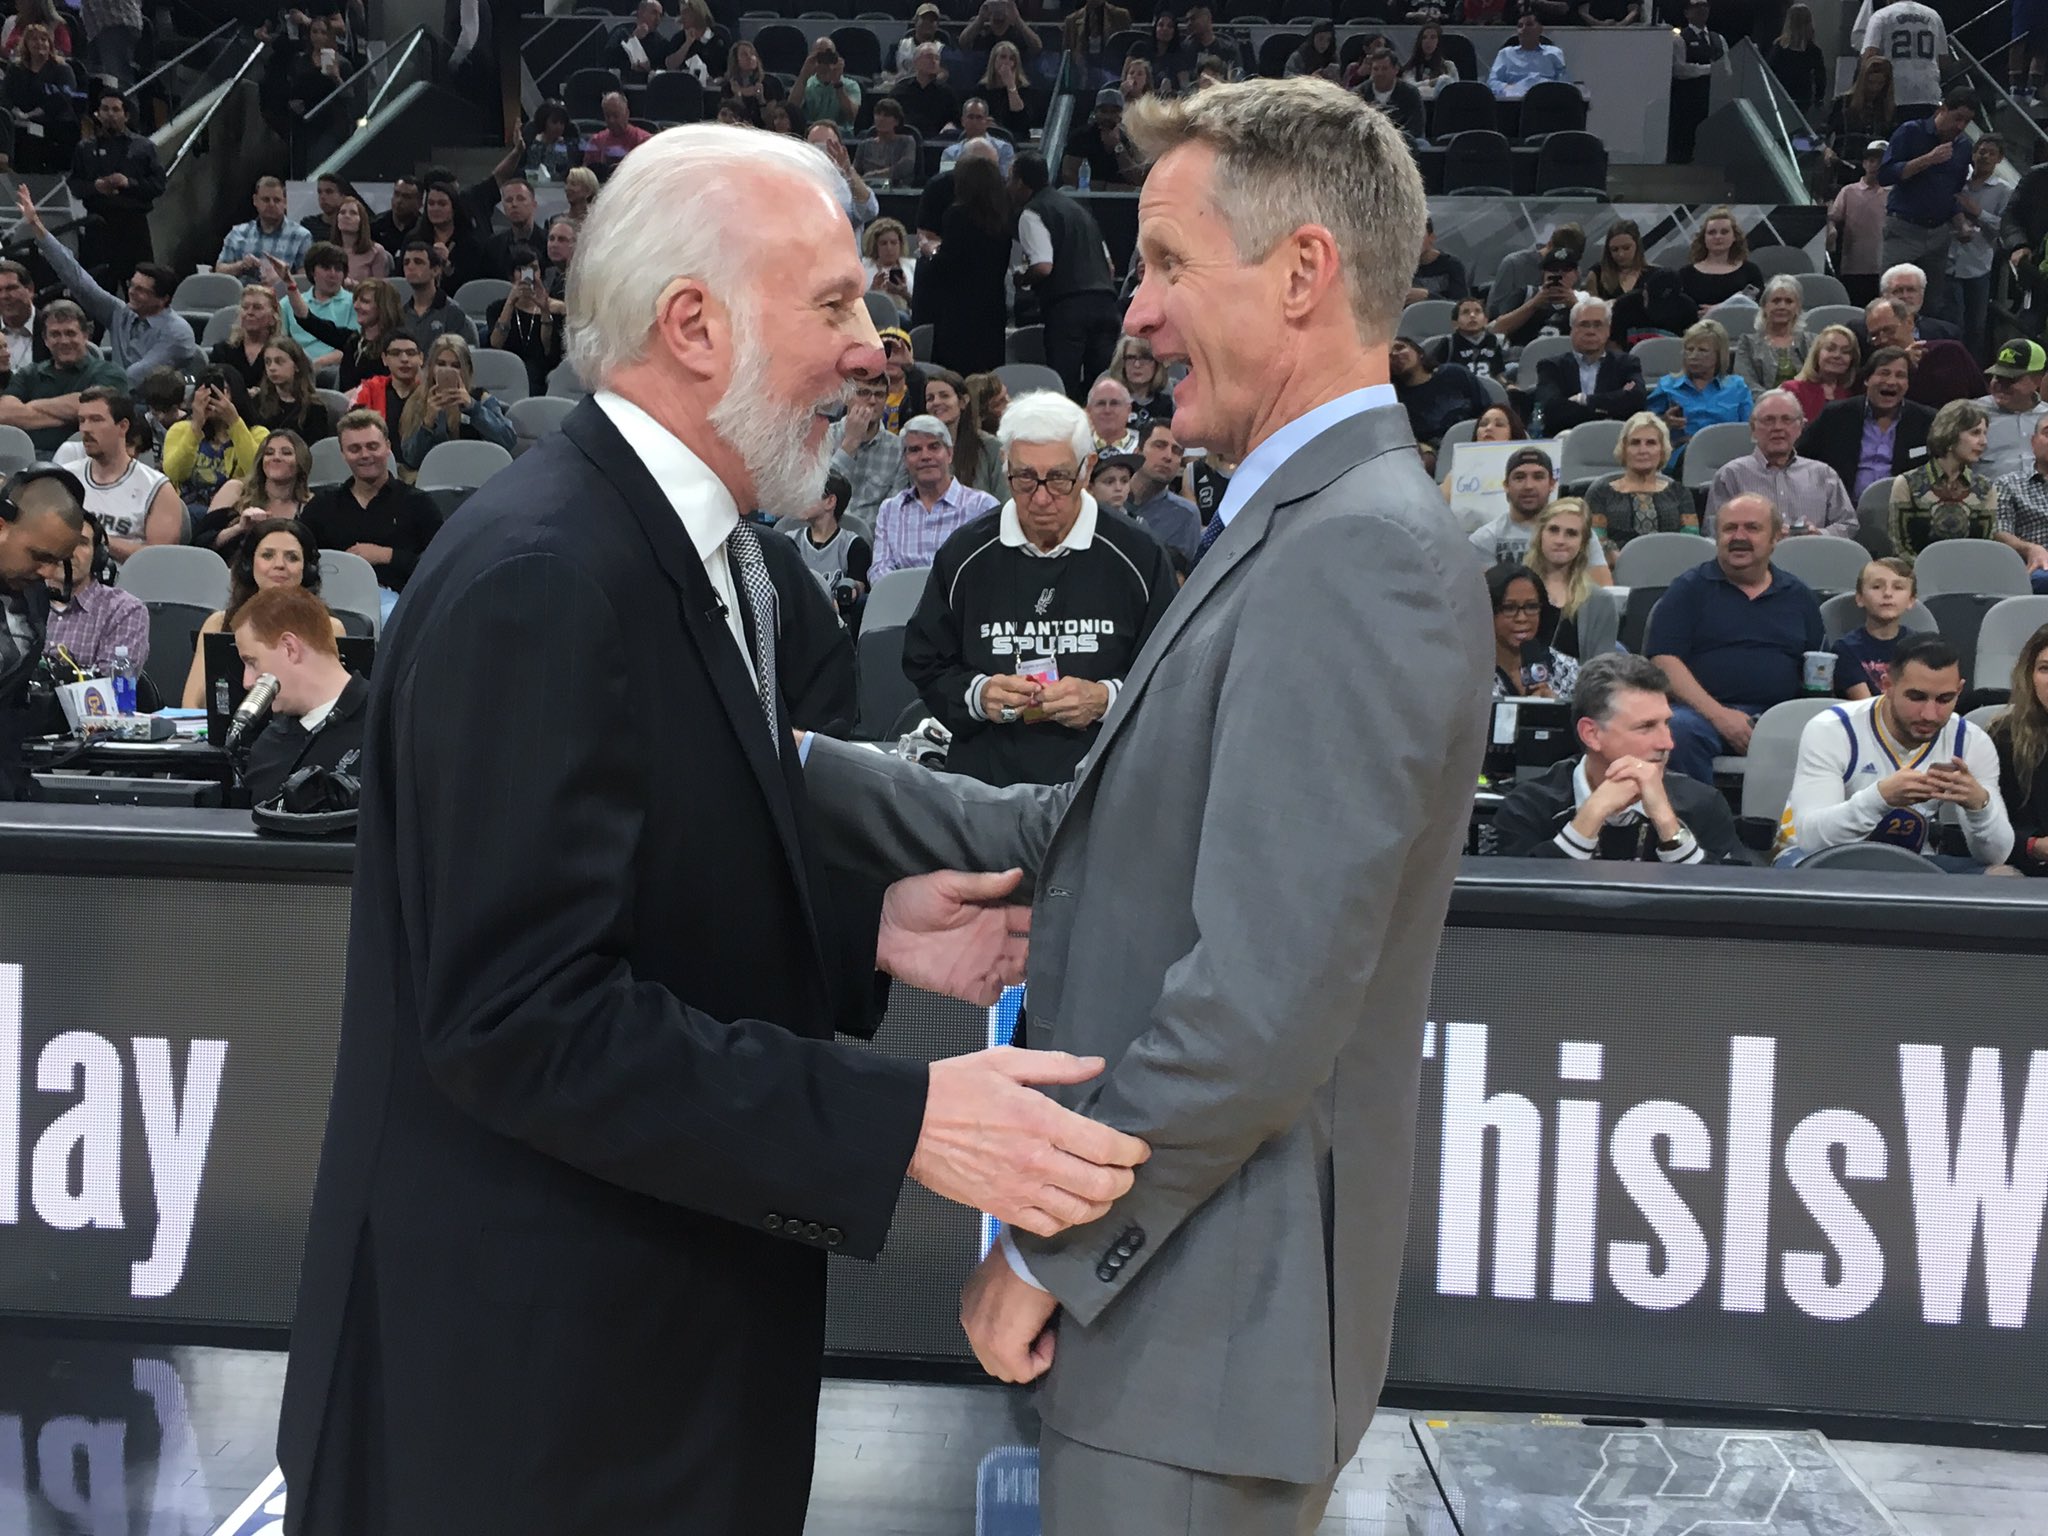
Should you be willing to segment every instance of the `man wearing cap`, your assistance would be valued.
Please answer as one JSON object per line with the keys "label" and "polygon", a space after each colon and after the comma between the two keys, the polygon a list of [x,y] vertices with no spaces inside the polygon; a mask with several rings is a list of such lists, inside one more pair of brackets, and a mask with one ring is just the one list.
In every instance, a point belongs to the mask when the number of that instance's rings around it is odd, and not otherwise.
{"label": "man wearing cap", "polygon": [[1837,274],[1852,302],[1861,307],[1877,296],[1883,261],[1883,235],[1885,208],[1890,192],[1877,178],[1888,147],[1885,140],[1873,140],[1866,146],[1862,161],[1863,177],[1838,191],[1827,213],[1827,247],[1835,259]]}
{"label": "man wearing cap", "polygon": [[1490,327],[1514,346],[1523,346],[1543,335],[1569,335],[1573,309],[1580,296],[1577,287],[1581,255],[1577,248],[1552,244],[1540,259],[1540,281],[1523,302],[1497,317]]}
{"label": "man wearing cap", "polygon": [[1089,487],[1099,509],[1128,516],[1128,503],[1134,478],[1143,463],[1142,455],[1133,453],[1118,454],[1096,454]]}
{"label": "man wearing cap", "polygon": [[2039,398],[2043,373],[2048,370],[2048,352],[2032,341],[2014,337],[2003,346],[1986,372],[1988,393],[1974,401],[1989,417],[1987,447],[1976,468],[1994,482],[2031,470],[2033,461],[2032,439],[2036,427],[2048,411]]}
{"label": "man wearing cap", "polygon": [[1783,389],[1771,389],[1758,398],[1749,420],[1756,452],[1723,464],[1710,485],[1701,532],[1711,537],[1719,508],[1739,496],[1760,496],[1782,511],[1789,532],[1824,534],[1854,539],[1859,528],[1857,507],[1849,500],[1840,476],[1824,462],[1798,456],[1795,445],[1807,422],[1797,398]]}
{"label": "man wearing cap", "polygon": [[[1508,510],[1470,535],[1470,543],[1487,565],[1523,561],[1532,541],[1536,519],[1554,498],[1556,482],[1551,460],[1543,448],[1527,447],[1515,451],[1506,462],[1502,487]],[[1609,584],[1608,561],[1600,539],[1591,540],[1589,563],[1599,574],[1593,579],[1599,584]]]}
{"label": "man wearing cap", "polygon": [[1086,129],[1075,132],[1062,159],[1061,181],[1064,186],[1079,187],[1082,169],[1088,170],[1090,190],[1133,187],[1138,179],[1131,148],[1122,130],[1122,116],[1126,104],[1119,88],[1109,85],[1096,93],[1094,117]]}
{"label": "man wearing cap", "polygon": [[[2048,593],[2048,410],[2037,415],[2028,447],[2031,463],[1998,481],[1997,528],[1992,537],[2018,552],[2027,563],[2035,593]],[[2034,348],[2037,360],[2041,349]]]}
{"label": "man wearing cap", "polygon": [[919,415],[906,422],[901,435],[901,452],[911,485],[880,505],[874,516],[874,547],[869,576],[876,582],[892,570],[930,566],[943,542],[957,529],[998,506],[993,496],[958,482],[952,470],[954,440],[951,430],[935,416]]}

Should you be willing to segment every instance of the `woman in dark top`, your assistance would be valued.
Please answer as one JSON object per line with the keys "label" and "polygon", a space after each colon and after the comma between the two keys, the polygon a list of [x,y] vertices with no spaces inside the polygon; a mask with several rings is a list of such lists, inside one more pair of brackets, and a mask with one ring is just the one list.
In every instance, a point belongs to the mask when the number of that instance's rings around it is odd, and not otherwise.
{"label": "woman in dark top", "polygon": [[1430,94],[1444,82],[1457,80],[1459,76],[1458,66],[1442,51],[1443,26],[1435,22],[1424,22],[1418,29],[1412,51],[1400,77],[1423,88]]}
{"label": "woman in dark top", "polygon": [[402,328],[401,300],[397,288],[387,279],[369,279],[359,284],[353,297],[357,329],[352,330],[332,323],[312,313],[295,283],[288,293],[296,321],[304,331],[341,352],[338,389],[348,394],[368,378],[389,373],[381,358],[385,340]]}
{"label": "woman in dark top", "polygon": [[1701,314],[1748,289],[1753,297],[1760,295],[1764,279],[1759,267],[1750,260],[1746,238],[1730,209],[1724,205],[1711,209],[1704,217],[1690,245],[1689,264],[1679,272],[1680,285],[1687,298],[1696,304]]}
{"label": "woman in dark top", "polygon": [[307,445],[334,435],[328,407],[319,399],[310,359],[297,341],[288,336],[277,336],[262,350],[263,377],[252,397],[251,423],[273,430],[288,429]]}
{"label": "woman in dark top", "polygon": [[1492,695],[1495,699],[1524,697],[1570,701],[1579,671],[1576,662],[1539,640],[1541,633],[1555,633],[1561,619],[1538,574],[1523,564],[1503,563],[1485,573],[1494,618],[1495,666]]}
{"label": "woman in dark top", "polygon": [[989,64],[981,82],[981,89],[988,105],[993,123],[1007,132],[1015,143],[1025,143],[1044,118],[1045,106],[1029,83],[1020,51],[1014,43],[1004,41],[996,44],[990,53]]}
{"label": "woman in dark top", "polygon": [[1816,44],[1814,19],[1808,5],[1796,2],[1787,8],[1780,34],[1765,50],[1766,62],[1802,113],[1810,113],[1827,98],[1827,70],[1825,56]]}
{"label": "woman in dark top", "polygon": [[1866,145],[1877,140],[1888,140],[1895,108],[1892,65],[1880,56],[1863,62],[1849,91],[1833,99],[1824,129],[1827,141],[1823,156],[1837,188],[1852,184],[1862,177],[1861,165]]}
{"label": "woman in dark top", "polygon": [[1998,755],[2000,791],[2014,832],[2014,848],[2008,862],[2028,876],[2048,876],[2048,626],[2041,627],[2026,641],[2011,677],[2011,702],[1988,730]]}
{"label": "woman in dark top", "polygon": [[1337,80],[1340,72],[1334,22],[1328,19],[1319,18],[1312,21],[1308,36],[1286,63],[1285,76],[1289,78],[1307,75]]}
{"label": "woman in dark top", "polygon": [[563,181],[574,166],[581,163],[581,152],[574,123],[564,102],[550,99],[539,107],[522,162],[522,172],[530,182]]}
{"label": "woman in dark top", "polygon": [[1141,39],[1133,45],[1132,52],[1152,61],[1154,92],[1163,96],[1174,96],[1192,84],[1197,62],[1195,52],[1182,35],[1179,20],[1171,10],[1162,7],[1154,13],[1151,39]]}
{"label": "woman in dark top", "polygon": [[455,183],[437,181],[427,184],[423,194],[421,223],[413,236],[443,249],[445,257],[441,278],[441,290],[451,301],[465,282],[491,275],[484,233],[477,230]]}
{"label": "woman in dark top", "polygon": [[[39,23],[23,28],[18,57],[6,67],[5,103],[16,125],[14,164],[20,170],[38,174],[67,172],[79,135],[78,82],[70,66],[56,53],[49,28]],[[26,130],[32,122],[43,129],[40,139]]]}
{"label": "woman in dark top", "polygon": [[919,264],[913,306],[915,320],[933,325],[932,360],[963,375],[995,369],[1006,362],[1006,278],[1012,234],[1010,212],[1003,178],[995,163],[977,157],[960,161],[953,170],[954,201],[942,220],[940,250]]}
{"label": "woman in dark top", "polygon": [[661,68],[672,71],[686,70],[694,60],[703,71],[704,84],[715,82],[725,73],[728,62],[728,47],[717,31],[713,14],[703,0],[684,0],[679,9],[679,21],[675,47],[660,63]]}
{"label": "woman in dark top", "polygon": [[240,302],[238,319],[228,338],[210,348],[208,363],[233,371],[251,393],[262,387],[265,376],[264,352],[272,342],[285,334],[277,299],[267,286],[252,284],[245,286]]}
{"label": "woman in dark top", "polygon": [[527,245],[513,245],[509,249],[512,288],[508,297],[493,308],[484,344],[493,349],[510,352],[521,358],[527,368],[529,393],[538,395],[546,393],[548,375],[562,359],[561,325],[554,313],[535,252]]}

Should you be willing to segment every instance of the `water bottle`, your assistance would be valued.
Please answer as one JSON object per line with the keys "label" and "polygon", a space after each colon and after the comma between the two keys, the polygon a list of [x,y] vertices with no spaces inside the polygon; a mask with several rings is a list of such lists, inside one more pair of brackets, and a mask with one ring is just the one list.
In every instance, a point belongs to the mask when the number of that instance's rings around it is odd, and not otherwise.
{"label": "water bottle", "polygon": [[1091,185],[1091,166],[1085,159],[1079,167],[1077,179],[1077,190],[1081,192],[1089,192]]}
{"label": "water bottle", "polygon": [[117,713],[124,715],[135,714],[136,688],[136,669],[127,647],[123,645],[116,648],[111,670],[111,677]]}

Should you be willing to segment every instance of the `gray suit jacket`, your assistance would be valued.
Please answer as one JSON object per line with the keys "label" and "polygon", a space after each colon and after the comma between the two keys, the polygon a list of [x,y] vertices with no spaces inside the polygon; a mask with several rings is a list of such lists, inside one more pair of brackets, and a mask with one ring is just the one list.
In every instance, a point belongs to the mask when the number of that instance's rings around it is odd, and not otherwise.
{"label": "gray suit jacket", "polygon": [[1149,639],[1073,784],[1000,790],[815,737],[807,774],[831,862],[871,872],[1022,866],[1036,883],[1028,998],[1029,1044],[1106,1057],[1106,1073],[1060,1097],[1152,1146],[1133,1189],[1105,1218],[1047,1241],[1017,1234],[1021,1252],[1064,1309],[1056,1360],[1041,1396],[1045,1421],[1070,1438],[1107,1450],[1216,1473],[1315,1483],[1355,1449],[1383,1382],[1410,1188],[1421,1040],[1434,961],[1483,749],[1492,667],[1491,617],[1475,563],[1418,459],[1403,411],[1375,409],[1330,428],[1285,462],[1232,521]]}

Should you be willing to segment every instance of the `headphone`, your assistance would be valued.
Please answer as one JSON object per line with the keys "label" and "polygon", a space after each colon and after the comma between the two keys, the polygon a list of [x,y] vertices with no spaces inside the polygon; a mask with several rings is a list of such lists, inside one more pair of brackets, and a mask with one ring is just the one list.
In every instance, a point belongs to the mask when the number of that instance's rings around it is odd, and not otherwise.
{"label": "headphone", "polygon": [[85,515],[85,525],[90,531],[92,539],[92,552],[87,581],[111,586],[115,583],[118,568],[111,551],[110,537],[98,516],[88,511]]}
{"label": "headphone", "polygon": [[86,499],[84,485],[72,471],[49,461],[37,461],[11,474],[0,488],[0,520],[10,524],[17,522],[20,515],[18,495],[27,486],[41,480],[60,481],[82,510]]}

